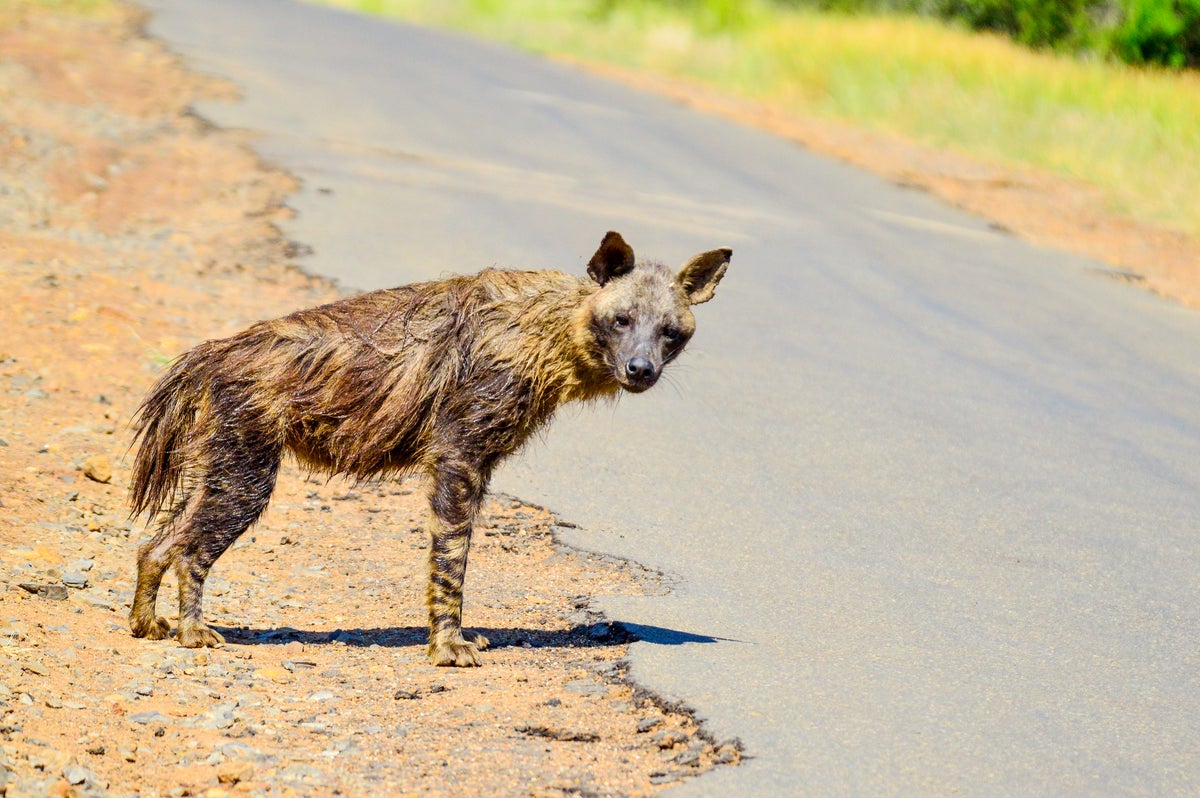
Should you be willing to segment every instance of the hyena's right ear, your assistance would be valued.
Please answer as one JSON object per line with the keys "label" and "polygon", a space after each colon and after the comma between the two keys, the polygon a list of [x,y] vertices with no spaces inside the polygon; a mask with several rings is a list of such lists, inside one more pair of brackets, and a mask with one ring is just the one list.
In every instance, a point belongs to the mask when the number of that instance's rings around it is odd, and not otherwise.
{"label": "hyena's right ear", "polygon": [[598,249],[589,262],[587,272],[590,277],[602,286],[611,280],[629,272],[634,268],[635,260],[633,250],[625,241],[620,234],[614,231],[609,231],[604,237]]}
{"label": "hyena's right ear", "polygon": [[717,285],[725,274],[733,251],[728,248],[721,248],[697,255],[681,268],[677,279],[692,305],[706,302],[713,297]]}

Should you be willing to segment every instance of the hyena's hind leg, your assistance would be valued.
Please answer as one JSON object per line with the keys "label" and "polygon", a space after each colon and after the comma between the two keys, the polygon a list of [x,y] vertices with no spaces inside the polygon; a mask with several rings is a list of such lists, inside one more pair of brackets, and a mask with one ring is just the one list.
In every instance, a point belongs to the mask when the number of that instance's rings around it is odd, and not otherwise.
{"label": "hyena's hind leg", "polygon": [[430,576],[427,597],[430,625],[428,655],[434,664],[464,667],[480,665],[478,652],[488,646],[489,641],[481,635],[476,635],[469,641],[464,638],[461,622],[463,589],[473,523],[483,499],[487,476],[463,463],[442,463],[436,471],[431,499],[431,542],[429,564]]}
{"label": "hyena's hind leg", "polygon": [[137,581],[130,616],[130,627],[134,637],[156,640],[166,638],[170,632],[170,625],[166,618],[157,615],[156,609],[158,593],[164,573],[176,558],[178,551],[178,520],[191,514],[188,508],[196,502],[196,491],[190,491],[181,498],[161,522],[155,535],[139,546],[137,560]]}
{"label": "hyena's hind leg", "polygon": [[164,618],[155,617],[155,599],[162,576],[167,567],[173,567],[177,576],[179,597],[179,624],[177,640],[184,647],[218,646],[224,642],[223,637],[204,623],[202,608],[204,582],[213,564],[259,517],[265,509],[274,488],[280,461],[280,447],[242,431],[212,445],[211,460],[205,473],[177,511],[173,511],[156,536],[139,549],[137,586],[130,624],[134,635],[158,639],[166,636],[169,626]]}

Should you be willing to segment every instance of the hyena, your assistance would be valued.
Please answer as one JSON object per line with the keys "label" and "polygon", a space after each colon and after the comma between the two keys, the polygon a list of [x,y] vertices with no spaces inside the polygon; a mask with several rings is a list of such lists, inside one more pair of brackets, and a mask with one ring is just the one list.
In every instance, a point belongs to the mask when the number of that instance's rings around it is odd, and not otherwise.
{"label": "hyena", "polygon": [[462,635],[462,592],[473,523],[495,465],[518,449],[564,402],[642,392],[657,383],[664,366],[680,354],[696,328],[691,306],[709,300],[727,268],[732,250],[718,249],[695,256],[676,274],[658,262],[635,263],[634,252],[618,233],[608,232],[586,268],[590,281],[555,271],[486,270],[477,274],[371,292],[255,325],[231,338],[204,342],[179,357],[146,398],[135,419],[137,451],[131,482],[131,515],[158,516],[157,532],[138,549],[136,590],[129,621],[134,636],[161,640],[171,632],[167,619],[156,616],[156,598],[164,572],[173,566],[179,586],[178,644],[188,647],[219,646],[224,639],[202,621],[202,590],[212,564],[266,509],[285,450],[311,469],[361,480],[423,471],[430,478],[429,657],[438,665],[476,666],[487,638]]}

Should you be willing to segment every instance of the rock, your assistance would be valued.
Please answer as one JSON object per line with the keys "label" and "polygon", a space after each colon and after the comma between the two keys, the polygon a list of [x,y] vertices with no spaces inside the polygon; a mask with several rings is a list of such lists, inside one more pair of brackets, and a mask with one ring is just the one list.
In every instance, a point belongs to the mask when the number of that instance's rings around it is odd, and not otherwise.
{"label": "rock", "polygon": [[639,720],[637,726],[637,733],[645,733],[658,726],[663,723],[663,718],[659,717],[648,717]]}
{"label": "rock", "polygon": [[82,589],[88,587],[88,578],[85,574],[75,571],[64,573],[61,579],[64,585],[71,588],[78,589]]}
{"label": "rock", "polygon": [[83,472],[85,476],[97,482],[104,483],[109,483],[113,475],[111,463],[107,455],[100,454],[91,456],[84,461],[83,468]]}
{"label": "rock", "polygon": [[153,723],[168,723],[172,720],[158,711],[148,711],[134,714],[127,717],[129,720],[137,724],[146,725]]}
{"label": "rock", "polygon": [[266,666],[253,672],[256,678],[268,680],[281,684],[285,684],[292,681],[292,675],[285,669],[273,666]]}
{"label": "rock", "polygon": [[574,730],[562,728],[542,726],[517,726],[515,731],[526,735],[559,741],[584,742],[595,742],[600,740],[599,735],[592,732]]}
{"label": "rock", "polygon": [[19,583],[19,587],[40,597],[52,600],[64,600],[68,598],[68,593],[66,589],[63,585],[51,585],[36,583]]}
{"label": "rock", "polygon": [[254,767],[253,763],[246,761],[228,761],[218,767],[217,772],[218,782],[224,784],[236,784],[243,781],[247,781],[253,777],[254,773]]}
{"label": "rock", "polygon": [[45,676],[49,675],[50,671],[41,661],[35,659],[31,659],[21,663],[22,670],[40,676]]}
{"label": "rock", "polygon": [[71,785],[78,785],[95,783],[96,777],[94,773],[82,766],[76,764],[67,766],[64,770],[63,775]]}
{"label": "rock", "polygon": [[656,785],[672,783],[681,779],[685,774],[680,771],[671,771],[673,772],[651,774],[649,778],[651,783]]}
{"label": "rock", "polygon": [[740,751],[733,743],[725,743],[718,747],[715,754],[715,761],[721,764],[732,764],[738,762],[740,758]]}
{"label": "rock", "polygon": [[681,766],[694,767],[698,767],[700,763],[700,751],[688,749],[675,758],[674,761]]}
{"label": "rock", "polygon": [[650,739],[661,749],[669,749],[687,740],[688,736],[680,731],[668,729],[653,735]]}
{"label": "rock", "polygon": [[226,729],[232,727],[235,721],[233,712],[237,705],[236,703],[223,703],[215,706],[211,709],[192,719],[189,725],[199,729]]}
{"label": "rock", "polygon": [[569,692],[588,697],[602,696],[607,695],[608,689],[606,685],[598,683],[588,678],[580,678],[569,681],[564,685],[563,689]]}
{"label": "rock", "polygon": [[92,595],[88,594],[83,596],[84,602],[93,607],[106,610],[113,612],[117,611],[117,607],[115,603],[108,599],[102,596]]}
{"label": "rock", "polygon": [[311,702],[324,702],[333,700],[335,696],[333,692],[327,690],[323,690],[309,694],[305,700]]}

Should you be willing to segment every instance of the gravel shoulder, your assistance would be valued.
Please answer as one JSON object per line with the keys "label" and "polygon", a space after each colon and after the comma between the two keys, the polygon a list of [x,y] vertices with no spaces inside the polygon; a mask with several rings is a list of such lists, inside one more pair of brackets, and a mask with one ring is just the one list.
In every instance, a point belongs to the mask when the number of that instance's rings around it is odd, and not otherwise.
{"label": "gravel shoulder", "polygon": [[[121,5],[75,16],[19,1],[0,10],[0,278],[8,300],[0,305],[0,777],[0,795],[645,795],[740,757],[736,741],[712,741],[685,710],[668,707],[624,681],[627,635],[588,610],[591,595],[664,591],[663,578],[629,563],[567,549],[556,542],[554,515],[507,496],[491,496],[476,536],[467,586],[466,621],[494,642],[481,669],[437,669],[425,660],[425,486],[418,480],[352,486],[285,468],[269,513],[217,564],[207,585],[206,616],[229,640],[221,649],[195,651],[130,637],[125,620],[133,589],[135,546],[145,529],[127,519],[129,421],[141,398],[172,357],[201,340],[231,334],[258,320],[337,298],[337,289],[290,264],[295,251],[272,224],[287,217],[292,180],[255,159],[247,134],[214,129],[187,110],[199,98],[233,97],[235,87],[188,73],[160,45],[140,35],[141,13]],[[173,617],[173,583],[168,575],[159,611]]]}

